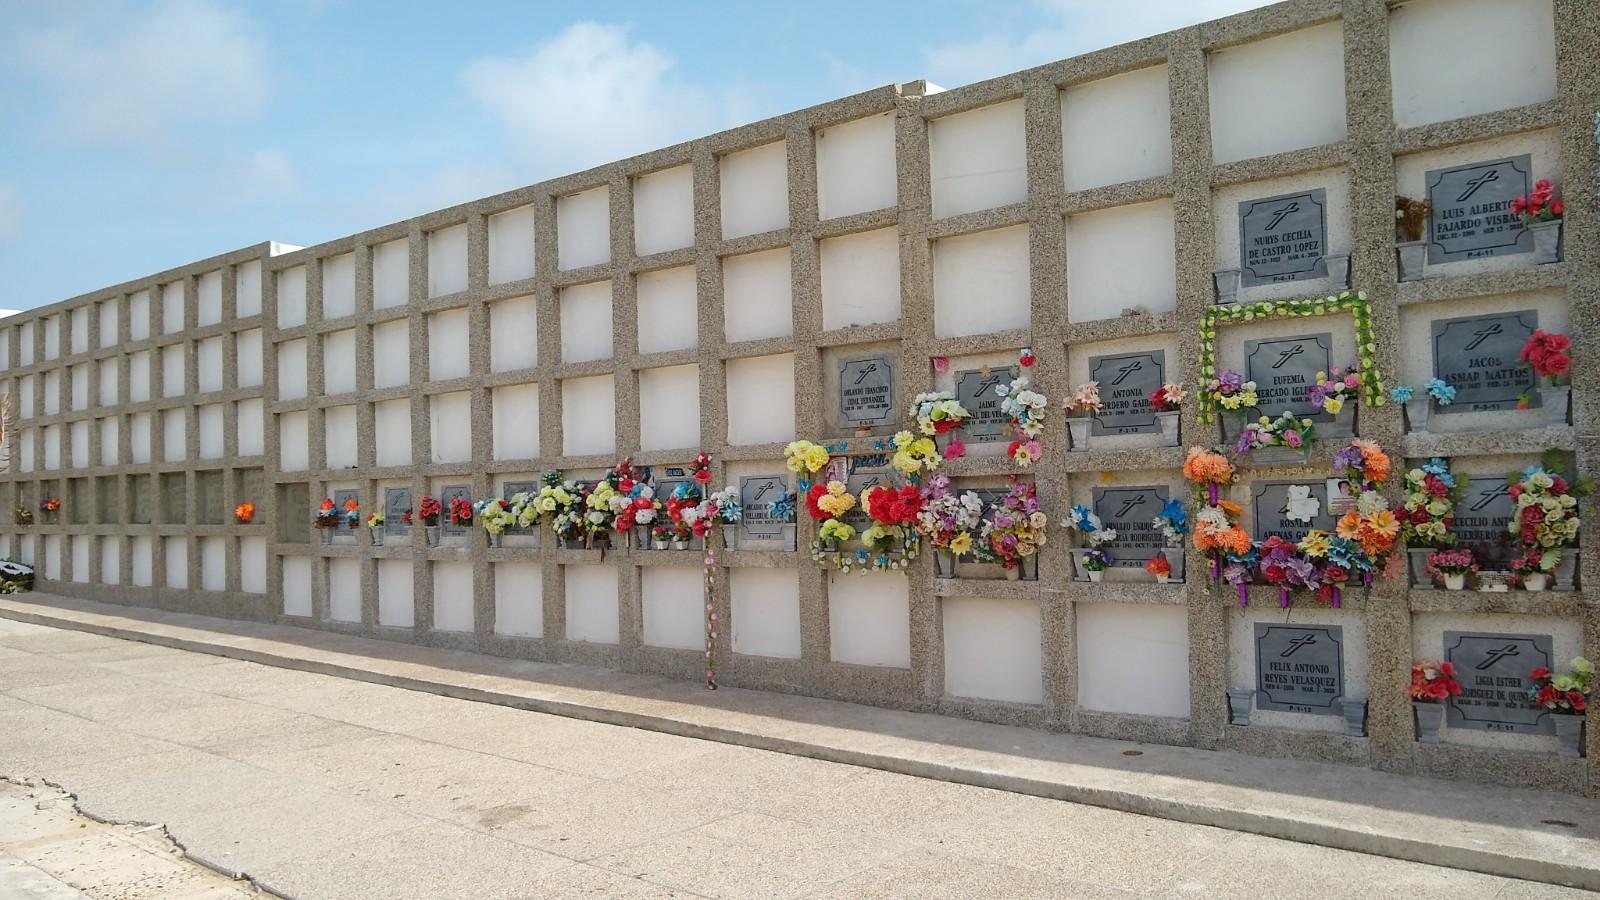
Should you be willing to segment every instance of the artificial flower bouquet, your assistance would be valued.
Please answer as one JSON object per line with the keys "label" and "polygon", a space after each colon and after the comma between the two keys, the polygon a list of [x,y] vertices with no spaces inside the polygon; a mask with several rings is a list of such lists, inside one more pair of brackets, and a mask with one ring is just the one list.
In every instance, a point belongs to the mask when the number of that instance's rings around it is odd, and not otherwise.
{"label": "artificial flower bouquet", "polygon": [[1097,549],[1088,551],[1078,557],[1078,562],[1084,569],[1090,582],[1102,582],[1105,571],[1114,563],[1114,557],[1106,551]]}
{"label": "artificial flower bouquet", "polygon": [[1257,460],[1265,464],[1302,461],[1316,437],[1315,423],[1310,419],[1297,416],[1291,412],[1285,412],[1274,418],[1262,415],[1255,421],[1245,424],[1240,430],[1233,448],[1238,455],[1254,454]]}
{"label": "artificial flower bouquet", "polygon": [[1163,501],[1162,508],[1152,521],[1153,526],[1161,533],[1163,541],[1161,556],[1166,565],[1167,574],[1181,582],[1185,579],[1184,538],[1191,530],[1189,515],[1181,500],[1173,497]]}
{"label": "artificial flower bouquet", "polygon": [[1336,418],[1359,402],[1360,376],[1355,364],[1345,368],[1335,368],[1328,372],[1318,372],[1308,392],[1308,399],[1314,408]]}
{"label": "artificial flower bouquet", "polygon": [[1567,557],[1568,549],[1576,545],[1581,524],[1577,501],[1592,492],[1593,484],[1586,479],[1573,484],[1563,476],[1559,451],[1550,451],[1540,464],[1508,476],[1509,492],[1515,504],[1513,516],[1507,527],[1513,538],[1516,557],[1511,568],[1520,576],[1526,590],[1543,590],[1550,575],[1556,575],[1559,567],[1558,587],[1568,587],[1575,560]]}
{"label": "artificial flower bouquet", "polygon": [[1231,370],[1223,370],[1207,382],[1204,392],[1206,399],[1213,405],[1227,412],[1248,416],[1260,403],[1256,382],[1245,380],[1238,372]]}
{"label": "artificial flower bouquet", "polygon": [[[1007,579],[1015,580],[1023,576],[1023,569],[1031,566],[1039,549],[1045,544],[1048,517],[1040,510],[1036,487],[1033,483],[1017,481],[1014,477],[1006,495],[990,505],[981,527],[981,534],[987,547],[1004,567]],[[1036,568],[1031,575],[1037,577]]]}
{"label": "artificial flower bouquet", "polygon": [[1472,551],[1464,548],[1458,549],[1442,549],[1429,552],[1426,558],[1425,572],[1432,579],[1444,585],[1447,590],[1465,590],[1467,578],[1479,571],[1479,566]]}
{"label": "artificial flower bouquet", "polygon": [[1025,375],[1019,375],[1006,385],[996,385],[995,392],[1001,399],[1001,409],[1009,418],[1015,438],[1008,447],[1008,454],[1019,467],[1027,468],[1042,456],[1042,447],[1038,439],[1043,428],[1048,400],[1044,395],[1031,389],[1030,379]]}
{"label": "artificial flower bouquet", "polygon": [[854,527],[839,519],[829,519],[824,521],[818,530],[817,537],[824,547],[836,550],[838,546],[853,540],[856,535]]}
{"label": "artificial flower bouquet", "polygon": [[1189,450],[1183,469],[1185,478],[1195,486],[1197,506],[1193,527],[1193,541],[1195,548],[1206,554],[1211,563],[1211,577],[1215,579],[1223,576],[1224,563],[1233,563],[1238,567],[1231,569],[1234,577],[1229,583],[1240,587],[1241,603],[1246,598],[1240,578],[1247,578],[1250,568],[1246,561],[1253,548],[1251,537],[1238,523],[1243,511],[1237,504],[1221,499],[1221,488],[1233,483],[1238,474],[1226,457],[1214,451],[1194,446]]}
{"label": "artificial flower bouquet", "polygon": [[1093,548],[1116,541],[1118,535],[1114,529],[1106,528],[1099,516],[1083,505],[1078,505],[1071,508],[1068,515],[1062,520],[1061,525],[1080,535],[1082,542],[1088,547]]}
{"label": "artificial flower bouquet", "polygon": [[1396,195],[1395,200],[1396,238],[1398,242],[1407,243],[1422,241],[1428,217],[1431,211],[1431,204],[1427,201]]}
{"label": "artificial flower bouquet", "polygon": [[1549,179],[1541,179],[1536,181],[1533,189],[1529,194],[1516,197],[1511,201],[1510,211],[1526,225],[1558,220],[1564,217],[1564,202],[1555,196],[1555,187]]}
{"label": "artificial flower bouquet", "polygon": [[817,531],[811,543],[811,552],[814,560],[820,562],[828,561],[828,556],[837,553],[841,545],[854,538],[856,534],[855,528],[842,521],[842,517],[856,507],[856,499],[843,481],[813,482],[806,494],[806,504],[809,515],[818,523]]}
{"label": "artificial flower bouquet", "polygon": [[790,471],[802,474],[814,474],[827,466],[830,460],[830,454],[826,448],[807,440],[800,440],[789,443],[785,448],[784,453],[785,462]]}
{"label": "artificial flower bouquet", "polygon": [[911,406],[918,433],[935,440],[936,444],[943,443],[943,456],[947,459],[958,459],[965,454],[965,444],[949,433],[960,427],[972,416],[950,391],[934,391],[921,393],[912,399]]}
{"label": "artificial flower bouquet", "polygon": [[454,527],[465,527],[471,525],[474,520],[475,512],[473,504],[465,498],[457,496],[450,500],[448,511],[449,523]]}
{"label": "artificial flower bouquet", "polygon": [[255,514],[255,506],[252,502],[247,501],[237,504],[234,510],[234,516],[236,521],[240,524],[249,524],[253,521]]}
{"label": "artificial flower bouquet", "polygon": [[1390,399],[1403,406],[1409,430],[1417,432],[1425,432],[1429,423],[1431,410],[1434,405],[1444,407],[1452,404],[1457,394],[1457,388],[1436,377],[1425,382],[1420,397],[1414,387],[1404,384],[1396,386],[1389,391]]}
{"label": "artificial flower bouquet", "polygon": [[320,502],[314,517],[314,526],[321,529],[337,529],[340,518],[333,499],[325,497]]}
{"label": "artificial flower bouquet", "polygon": [[890,464],[907,478],[915,478],[925,472],[931,472],[939,467],[941,456],[934,440],[929,437],[917,437],[909,431],[900,431],[893,435],[891,442],[893,453]]}
{"label": "artificial flower bouquet", "polygon": [[1160,584],[1169,584],[1173,569],[1172,565],[1164,555],[1158,555],[1148,560],[1145,565],[1145,570]]}
{"label": "artificial flower bouquet", "polygon": [[343,516],[345,520],[345,525],[352,530],[357,527],[360,520],[359,512],[360,506],[358,500],[354,498],[350,498],[345,501]]}
{"label": "artificial flower bouquet", "polygon": [[431,528],[439,526],[439,518],[442,513],[442,506],[440,501],[430,495],[424,494],[420,500],[418,507],[418,514],[422,519],[425,527]]}
{"label": "artificial flower bouquet", "polygon": [[1596,679],[1595,667],[1587,658],[1579,656],[1571,660],[1569,672],[1556,674],[1546,667],[1535,668],[1530,674],[1529,698],[1535,703],[1559,715],[1580,716],[1586,712],[1588,699],[1594,688]]}
{"label": "artificial flower bouquet", "polygon": [[1420,743],[1435,744],[1440,742],[1439,732],[1444,720],[1444,705],[1450,698],[1460,696],[1462,692],[1454,665],[1448,662],[1425,660],[1413,663],[1407,694],[1411,700],[1418,728]]}
{"label": "artificial flower bouquet", "polygon": [[1470,476],[1453,474],[1446,459],[1434,458],[1408,471],[1404,477],[1405,497],[1393,510],[1401,526],[1400,537],[1413,549],[1445,547],[1455,544],[1457,538],[1452,532],[1455,506],[1462,499],[1471,482]]}
{"label": "artificial flower bouquet", "polygon": [[[1540,388],[1550,427],[1566,427],[1570,401],[1570,385],[1561,384],[1570,372],[1572,363],[1570,352],[1572,340],[1566,335],[1535,329],[1520,351],[1520,357],[1545,384]],[[1518,399],[1519,408],[1530,408],[1532,399],[1530,394],[1522,393]]]}
{"label": "artificial flower bouquet", "polygon": [[916,521],[916,531],[936,549],[936,576],[941,577],[954,577],[954,557],[969,555],[973,551],[974,535],[978,533],[982,525],[985,504],[978,494],[969,490],[958,495],[952,490],[949,477],[936,473],[921,489],[923,502]]}
{"label": "artificial flower bouquet", "polygon": [[1090,449],[1090,441],[1092,418],[1102,410],[1103,406],[1098,381],[1088,381],[1075,387],[1071,396],[1064,402],[1063,407],[1067,420],[1072,451],[1083,452]]}
{"label": "artificial flower bouquet", "polygon": [[1383,570],[1399,536],[1401,528],[1400,521],[1378,489],[1390,477],[1392,466],[1390,458],[1374,441],[1356,439],[1335,453],[1332,463],[1333,472],[1349,479],[1355,503],[1343,513],[1336,526],[1337,537],[1356,542],[1371,565],[1362,571],[1365,585],[1369,586],[1374,572]]}
{"label": "artificial flower bouquet", "polygon": [[34,522],[34,515],[33,511],[25,506],[20,505],[14,508],[13,515],[13,521],[16,526],[20,528],[25,528],[31,526]]}
{"label": "artificial flower bouquet", "polygon": [[1163,383],[1149,394],[1149,401],[1162,430],[1162,437],[1166,446],[1178,446],[1180,441],[1179,414],[1181,406],[1187,395],[1181,384],[1176,382]]}
{"label": "artificial flower bouquet", "polygon": [[40,504],[40,508],[43,512],[54,514],[60,510],[62,503],[59,497],[52,496],[42,500]]}
{"label": "artificial flower bouquet", "polygon": [[490,498],[477,503],[474,510],[477,520],[487,535],[491,545],[498,546],[501,537],[507,529],[516,527],[517,520],[511,501],[501,498]]}
{"label": "artificial flower bouquet", "polygon": [[365,524],[370,529],[378,530],[383,528],[385,524],[386,518],[384,512],[374,512],[367,516]]}

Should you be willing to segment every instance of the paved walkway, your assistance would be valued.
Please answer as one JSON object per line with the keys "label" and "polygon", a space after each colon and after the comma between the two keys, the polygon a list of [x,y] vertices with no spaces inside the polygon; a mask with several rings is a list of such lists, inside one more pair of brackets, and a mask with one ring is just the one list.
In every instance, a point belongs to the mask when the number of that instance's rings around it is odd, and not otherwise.
{"label": "paved walkway", "polygon": [[163,823],[191,855],[218,869],[244,872],[264,887],[292,898],[609,897],[963,897],[1361,897],[1384,896],[1549,900],[1590,895],[1565,889],[654,732],[554,716],[0,619],[0,775],[43,777],[75,793],[86,812],[105,819]]}

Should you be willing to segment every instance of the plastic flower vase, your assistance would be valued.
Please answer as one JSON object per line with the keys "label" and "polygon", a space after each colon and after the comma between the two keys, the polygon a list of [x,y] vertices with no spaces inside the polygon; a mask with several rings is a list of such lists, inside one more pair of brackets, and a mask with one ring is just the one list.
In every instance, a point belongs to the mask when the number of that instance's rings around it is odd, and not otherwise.
{"label": "plastic flower vase", "polygon": [[721,528],[722,541],[724,549],[732,550],[738,549],[739,543],[739,526],[735,524],[723,524]]}
{"label": "plastic flower vase", "polygon": [[435,525],[424,525],[425,542],[427,547],[438,547],[440,543],[441,530],[441,526]]}
{"label": "plastic flower vase", "polygon": [[1015,566],[1006,566],[1004,570],[1006,580],[1015,581],[1020,580],[1022,575],[1020,563]]}
{"label": "plastic flower vase", "polygon": [[1169,564],[1171,569],[1169,577],[1169,582],[1184,583],[1186,561],[1185,552],[1182,547],[1165,547],[1160,551]]}
{"label": "plastic flower vase", "polygon": [[1529,223],[1525,226],[1532,235],[1534,244],[1535,264],[1541,265],[1559,262],[1561,258],[1562,219],[1552,219],[1552,220]]}
{"label": "plastic flower vase", "polygon": [[684,551],[689,550],[689,539],[686,537],[674,537],[671,542],[671,550]]}
{"label": "plastic flower vase", "polygon": [[1576,759],[1583,757],[1583,733],[1585,716],[1581,714],[1557,714],[1552,717],[1558,739],[1558,753],[1560,758]]}
{"label": "plastic flower vase", "polygon": [[1580,551],[1575,548],[1567,548],[1562,551],[1561,559],[1554,572],[1554,582],[1552,589],[1558,591],[1570,591],[1575,589],[1575,578]]}
{"label": "plastic flower vase", "polygon": [[1552,386],[1547,384],[1539,387],[1541,401],[1548,418],[1548,426],[1554,428],[1563,428],[1567,426],[1570,401],[1571,389],[1570,385],[1562,385]]}
{"label": "plastic flower vase", "polygon": [[1405,416],[1408,423],[1408,431],[1415,433],[1426,433],[1428,429],[1432,403],[1432,398],[1425,394],[1419,397],[1414,397],[1404,403]]}
{"label": "plastic flower vase", "polygon": [[1347,255],[1325,257],[1326,266],[1329,280],[1333,283],[1334,288],[1341,290],[1348,289],[1350,281],[1350,259]]}
{"label": "plastic flower vase", "polygon": [[1431,576],[1427,573],[1426,566],[1429,556],[1436,550],[1426,547],[1409,547],[1407,552],[1409,579],[1412,588],[1416,590],[1432,590],[1434,587]]}
{"label": "plastic flower vase", "polygon": [[381,527],[369,528],[369,534],[371,539],[372,546],[379,547],[384,546],[384,529]]}
{"label": "plastic flower vase", "polygon": [[1238,726],[1249,726],[1255,690],[1251,689],[1229,689],[1227,693],[1230,715],[1230,724]]}
{"label": "plastic flower vase", "polygon": [[1065,419],[1069,430],[1070,442],[1070,451],[1075,452],[1087,452],[1090,448],[1090,436],[1092,419],[1088,417],[1075,417]]}
{"label": "plastic flower vase", "polygon": [[1105,574],[1104,570],[1090,570],[1086,573],[1088,578],[1091,583],[1102,583]]}
{"label": "plastic flower vase", "polygon": [[1444,719],[1445,708],[1443,703],[1420,701],[1413,700],[1412,704],[1415,712],[1418,734],[1418,742],[1425,744],[1440,744],[1440,729]]}
{"label": "plastic flower vase", "polygon": [[664,538],[654,538],[651,543],[652,550],[663,551],[668,550],[670,545],[668,540]]}
{"label": "plastic flower vase", "polygon": [[1214,281],[1216,292],[1216,305],[1222,305],[1232,304],[1237,301],[1243,273],[1238,268],[1214,271]]}
{"label": "plastic flower vase", "polygon": [[1524,590],[1532,592],[1541,592],[1545,590],[1547,586],[1549,576],[1545,573],[1533,573],[1523,576],[1522,582]]}
{"label": "plastic flower vase", "polygon": [[1398,281],[1404,282],[1421,280],[1424,276],[1424,271],[1426,260],[1427,242],[1422,240],[1398,243],[1396,247],[1398,262]]}
{"label": "plastic flower vase", "polygon": [[1155,576],[1155,582],[1159,584],[1169,584],[1171,578],[1170,574],[1159,574]]}
{"label": "plastic flower vase", "polygon": [[1344,721],[1344,737],[1366,737],[1366,723],[1367,701],[1348,698],[1339,698],[1340,711]]}
{"label": "plastic flower vase", "polygon": [[1466,573],[1448,573],[1444,575],[1444,581],[1445,589],[1451,591],[1460,591],[1465,589],[1466,577]]}
{"label": "plastic flower vase", "polygon": [[949,550],[937,550],[934,555],[935,573],[935,578],[946,579],[955,578],[955,555]]}
{"label": "plastic flower vase", "polygon": [[335,530],[334,528],[328,528],[324,527],[319,529],[321,533],[321,543],[325,545],[332,544]]}
{"label": "plastic flower vase", "polygon": [[498,548],[502,546],[503,533],[498,532],[494,533],[485,532],[487,537],[487,543],[490,548]]}
{"label": "plastic flower vase", "polygon": [[1181,442],[1180,433],[1180,413],[1176,409],[1155,414],[1161,429],[1162,446],[1180,446]]}
{"label": "plastic flower vase", "polygon": [[634,548],[641,550],[645,550],[651,547],[651,526],[647,525],[635,525],[633,529],[633,534]]}

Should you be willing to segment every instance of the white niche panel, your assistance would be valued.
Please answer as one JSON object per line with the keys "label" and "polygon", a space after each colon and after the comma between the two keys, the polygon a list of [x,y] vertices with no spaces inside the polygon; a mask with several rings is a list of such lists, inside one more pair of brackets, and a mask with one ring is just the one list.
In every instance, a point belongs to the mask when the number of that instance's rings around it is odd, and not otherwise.
{"label": "white niche panel", "polygon": [[612,335],[612,287],[609,279],[560,289],[560,307],[562,358],[563,363],[583,362],[610,358],[613,354]]}
{"label": "white niche panel", "polygon": [[488,216],[488,283],[498,284],[530,278],[535,274],[535,239],[536,220],[534,207],[529,205]]}
{"label": "white niche panel", "polygon": [[796,570],[783,568],[767,569],[735,568],[729,574],[732,608],[732,639],[734,652],[746,655],[791,659],[798,659],[801,655],[801,636],[798,574]]}
{"label": "white niche panel", "polygon": [[407,304],[409,297],[409,251],[406,239],[399,239],[375,246],[372,250],[374,308],[386,308]]}
{"label": "white niche panel", "polygon": [[820,129],[816,133],[816,148],[819,218],[825,220],[895,206],[897,202],[897,172],[895,152],[895,115],[891,111]]}
{"label": "white niche panel", "polygon": [[531,296],[525,296],[489,303],[491,372],[504,372],[535,367],[537,363],[537,300]]}
{"label": "white niche panel", "polygon": [[1410,127],[1553,100],[1556,89],[1555,54],[1548,51],[1555,43],[1552,0],[1417,0],[1395,6],[1389,18],[1390,59],[1395,121],[1399,127]]}
{"label": "white niche panel", "polygon": [[220,537],[206,537],[200,539],[201,571],[201,590],[219,592],[226,590],[227,571],[226,564],[226,551],[227,539]]}
{"label": "white niche panel", "polygon": [[238,333],[236,343],[236,366],[237,386],[241,388],[256,387],[263,385],[264,375],[263,350],[263,333],[259,328]]}
{"label": "white niche panel", "polygon": [[795,420],[793,366],[793,354],[776,354],[768,356],[743,358],[728,360],[726,366],[728,418],[728,440],[731,445],[744,445],[790,441],[794,439]]}
{"label": "white niche panel", "polygon": [[185,395],[185,347],[181,344],[164,347],[161,354],[162,366],[163,397],[179,397]]}
{"label": "white niche panel", "polygon": [[637,255],[645,256],[691,246],[694,242],[693,193],[693,170],[688,164],[637,177],[634,182],[634,226]]}
{"label": "white niche panel", "polygon": [[556,205],[557,219],[558,263],[561,270],[568,270],[610,262],[609,188],[602,186],[559,198]]}
{"label": "white niche panel", "polygon": [[697,345],[698,327],[696,271],[693,265],[642,273],[636,279],[639,353],[651,353],[691,348]]}
{"label": "white niche panel", "polygon": [[353,253],[346,253],[323,260],[322,269],[323,291],[322,296],[323,318],[329,320],[345,317],[355,313],[355,266]]}
{"label": "white niche panel", "polygon": [[185,591],[189,585],[189,558],[187,537],[167,537],[162,539],[164,547],[165,575],[166,587]]}
{"label": "white niche panel", "polygon": [[204,393],[222,390],[224,383],[224,346],[222,337],[213,337],[201,340],[196,344],[197,364],[198,392]]}
{"label": "white niche panel", "polygon": [[820,242],[820,272],[824,330],[832,330],[847,327],[897,321],[900,316],[901,287],[898,230],[892,227],[827,239]]}
{"label": "white niche panel", "polygon": [[113,416],[105,418],[99,420],[100,438],[101,443],[99,464],[105,466],[115,465],[119,457],[119,419]]}
{"label": "white niche panel", "polygon": [[199,433],[199,454],[201,458],[211,459],[220,458],[224,455],[224,407],[221,403],[205,405],[198,408],[197,413]]}
{"label": "white niche panel", "polygon": [[356,388],[356,335],[353,329],[326,334],[323,339],[324,395],[335,395],[354,392]]}
{"label": "white niche panel", "polygon": [[[1183,606],[1155,604],[1075,603],[1076,641],[1078,656],[1078,703],[1088,710],[1184,718],[1190,713],[1187,613]],[[1129,691],[1128,672],[1140,672],[1141,690]]]}
{"label": "white niche panel", "polygon": [[828,600],[832,661],[890,668],[910,668],[909,590],[907,579],[899,573],[871,573],[864,575],[843,575],[833,572],[828,579]]}
{"label": "white niche panel", "polygon": [[[149,536],[134,536],[130,542],[130,552],[131,582],[134,586],[145,587],[153,587],[154,538]],[[305,560],[309,568],[309,560]],[[309,589],[306,594],[309,598]],[[24,557],[25,562],[29,561]]]}
{"label": "white niche panel", "polygon": [[789,248],[784,247],[766,251],[723,258],[724,328],[726,340],[736,342],[789,336],[792,332],[792,289]]}
{"label": "white niche panel", "polygon": [[332,621],[358,624],[361,620],[360,562],[353,559],[334,559],[329,561],[328,576],[328,597],[329,617]]}
{"label": "white niche panel", "polygon": [[301,399],[307,396],[306,378],[307,362],[307,342],[304,338],[280,343],[277,348],[278,368],[278,399],[283,400]]}
{"label": "white niche panel", "polygon": [[429,378],[434,381],[441,381],[464,377],[469,373],[469,318],[467,309],[452,309],[430,315],[428,321]]}
{"label": "white niche panel", "polygon": [[267,544],[265,537],[245,537],[239,541],[239,565],[241,590],[247,593],[266,594]]}
{"label": "white niche panel", "polygon": [[163,460],[167,462],[180,462],[187,458],[188,452],[186,437],[186,409],[168,409],[161,413],[163,429]]}
{"label": "white niche panel", "polygon": [[932,182],[932,210],[934,218],[943,218],[963,213],[1020,203],[1027,199],[1024,103],[1020,99],[934,119],[929,124],[930,165]]}
{"label": "white niche panel", "polygon": [[80,536],[69,537],[70,544],[71,580],[76,583],[88,583],[90,574],[90,554],[93,538],[89,536]]}
{"label": "white niche panel", "polygon": [[238,454],[243,457],[264,455],[264,401],[257,398],[239,401],[236,406]]}
{"label": "white niche panel", "polygon": [[313,615],[312,560],[308,557],[285,557],[282,562],[282,572],[283,610],[285,615],[305,617]]}
{"label": "white niche panel", "polygon": [[1175,222],[1172,201],[1164,199],[1070,216],[1067,220],[1068,319],[1073,322],[1117,318],[1124,308],[1142,304],[1150,313],[1172,312],[1176,305]]}
{"label": "white niche panel", "polygon": [[240,265],[235,271],[235,313],[238,318],[245,318],[260,315],[262,308],[262,269],[260,261],[252,261]]}
{"label": "white niche panel", "polygon": [[758,147],[724,155],[719,160],[720,182],[720,203],[723,239],[728,239],[786,228],[789,222],[786,142],[778,141]]}
{"label": "white niche panel", "polygon": [[687,365],[640,370],[639,375],[640,449],[647,451],[697,447],[701,444],[698,365]]}
{"label": "white niche panel", "polygon": [[[172,334],[185,330],[185,288],[183,282],[175,282],[161,287],[162,309],[162,334]],[[47,319],[46,340],[46,350],[47,358],[54,355],[55,340],[51,337],[51,329],[56,323],[55,318]]]}
{"label": "white niche panel", "polygon": [[[1346,135],[1346,121],[1342,21],[1336,21],[1213,52],[1209,56],[1209,101],[1215,162],[1224,163],[1342,141]],[[1271,85],[1271,96],[1280,101],[1263,108],[1263,85]]]}
{"label": "white niche panel", "polygon": [[684,566],[650,566],[641,568],[642,631],[643,643],[647,646],[701,651],[705,648],[704,573],[700,567]]}
{"label": "white niche panel", "polygon": [[433,629],[440,631],[471,633],[474,629],[474,605],[473,576],[471,564],[466,562],[435,562],[433,566]]}
{"label": "white niche panel", "polygon": [[493,455],[495,459],[521,459],[538,457],[540,448],[539,417],[539,388],[537,384],[504,385],[492,389]]}
{"label": "white niche panel", "polygon": [[945,692],[952,696],[1033,704],[1043,703],[1041,620],[1038,600],[947,597],[941,600],[944,642]]}
{"label": "white niche panel", "polygon": [[324,418],[326,469],[341,469],[354,468],[357,464],[357,413],[355,405],[328,407]]}
{"label": "white niche panel", "polygon": [[[118,312],[119,308],[117,299],[102,302],[98,306],[99,328],[99,348],[107,348],[116,346],[120,341]],[[9,342],[4,345],[9,349]]]}
{"label": "white niche panel", "polygon": [[1031,319],[1031,280],[1029,266],[1029,236],[1026,224],[1011,227],[940,239],[933,243],[935,334],[940,338],[989,333],[1029,327]]}
{"label": "white niche panel", "polygon": [[[136,464],[144,464],[152,461],[152,437],[153,427],[152,414],[148,412],[133,413],[129,418],[130,461]],[[32,458],[31,446],[27,439],[32,433],[24,431],[23,459],[25,466],[31,462]]]}
{"label": "white niche panel", "polygon": [[436,463],[463,462],[471,459],[471,411],[470,394],[464,390],[450,393],[435,395],[430,398],[430,436],[432,448],[432,461]]}
{"label": "white niche panel", "polygon": [[403,398],[374,403],[375,463],[381,467],[408,465],[412,462],[411,441],[411,400]]}
{"label": "white niche panel", "polygon": [[277,313],[279,328],[289,328],[305,324],[307,313],[306,290],[306,270],[304,266],[298,266],[277,272]]}
{"label": "white niche panel", "polygon": [[90,427],[91,423],[87,420],[74,422],[69,426],[70,468],[87,468],[91,466],[90,453]]}
{"label": "white niche panel", "polygon": [[100,539],[100,584],[121,584],[121,544],[120,539],[114,536],[105,536]]}
{"label": "white niche panel", "polygon": [[617,567],[608,565],[568,565],[563,567],[565,579],[566,637],[569,641],[580,641],[607,644],[618,644],[620,634],[618,600]]}
{"label": "white niche panel", "polygon": [[467,288],[467,229],[465,223],[429,232],[427,237],[428,281],[428,296],[433,297],[457,293]]}
{"label": "white niche panel", "polygon": [[90,368],[89,364],[81,364],[71,368],[70,407],[73,411],[88,409],[90,399],[89,392],[89,376]]}
{"label": "white niche panel", "polygon": [[540,564],[527,562],[494,562],[495,598],[495,613],[494,632],[499,635],[532,638],[543,637],[542,568]]}
{"label": "white niche panel", "polygon": [[[128,314],[129,322],[130,340],[137,341],[148,339],[151,335],[151,308],[149,291],[138,291],[130,296]],[[26,365],[30,363],[32,358],[32,341],[27,339],[31,332],[31,325],[25,325],[19,333],[24,339],[21,343],[21,364]]]}
{"label": "white niche panel", "polygon": [[378,560],[378,617],[380,626],[406,628],[413,627],[415,620],[413,566],[411,560],[399,559]]}
{"label": "white niche panel", "polygon": [[405,318],[375,325],[372,330],[373,342],[373,365],[374,387],[380,389],[406,385],[410,381],[409,323]]}
{"label": "white niche panel", "polygon": [[1170,135],[1170,107],[1167,66],[1159,65],[1078,85],[1061,92],[1060,105],[1063,124],[1063,149],[1066,189],[1076,191],[1170,174],[1172,170],[1172,147]]}
{"label": "white niche panel", "polygon": [[569,455],[610,454],[616,448],[614,379],[612,375],[585,377],[561,381],[562,397],[563,453]]}
{"label": "white niche panel", "polygon": [[309,465],[309,437],[307,412],[286,412],[279,416],[280,467],[285,471],[305,471]]}
{"label": "white niche panel", "polygon": [[[72,310],[70,318],[71,327],[70,344],[70,353],[77,354],[86,352],[89,348],[89,315],[91,307],[87,304]],[[201,281],[202,292],[206,283],[206,279],[212,277],[212,275],[204,276]],[[220,319],[220,290],[218,294],[219,312]]]}

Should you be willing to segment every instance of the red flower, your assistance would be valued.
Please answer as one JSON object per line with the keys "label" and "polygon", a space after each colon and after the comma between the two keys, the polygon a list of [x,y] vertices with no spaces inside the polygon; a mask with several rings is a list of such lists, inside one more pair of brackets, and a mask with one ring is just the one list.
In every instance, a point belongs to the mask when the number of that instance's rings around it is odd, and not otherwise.
{"label": "red flower", "polygon": [[1424,484],[1426,491],[1430,496],[1437,497],[1442,497],[1447,495],[1449,491],[1449,487],[1440,479],[1434,475],[1427,475],[1424,480]]}
{"label": "red flower", "polygon": [[1528,204],[1526,198],[1520,196],[1515,198],[1511,201],[1510,210],[1514,215],[1521,215],[1526,211]]}
{"label": "red flower", "polygon": [[1552,214],[1557,217],[1564,217],[1564,202],[1559,199],[1551,200],[1549,207]]}
{"label": "red flower", "polygon": [[1571,366],[1571,357],[1564,353],[1550,354],[1545,360],[1543,376],[1559,376],[1567,374]]}
{"label": "red flower", "polygon": [[1553,479],[1552,492],[1556,494],[1563,494],[1567,493],[1569,486],[1563,477],[1556,475]]}
{"label": "red flower", "polygon": [[1536,697],[1538,703],[1547,705],[1556,702],[1560,695],[1551,684],[1545,684],[1539,690]]}
{"label": "red flower", "polygon": [[1439,663],[1438,668],[1440,673],[1450,678],[1456,678],[1456,669],[1453,663],[1447,661]]}
{"label": "red flower", "polygon": [[833,517],[819,507],[817,501],[827,493],[827,487],[825,483],[820,481],[812,484],[806,496],[806,504],[809,515],[819,522]]}
{"label": "red flower", "polygon": [[1586,707],[1585,697],[1581,692],[1574,690],[1568,692],[1566,696],[1568,701],[1574,710],[1580,712],[1585,711]]}
{"label": "red flower", "polygon": [[693,476],[694,480],[702,484],[709,484],[712,480],[712,476],[709,469],[702,469],[695,472]]}
{"label": "red flower", "polygon": [[1534,669],[1530,674],[1530,679],[1536,681],[1548,680],[1551,676],[1551,670],[1547,667],[1540,666]]}
{"label": "red flower", "polygon": [[1019,355],[1019,364],[1025,368],[1031,367],[1036,364],[1037,359],[1034,353],[1029,349],[1023,349]]}

